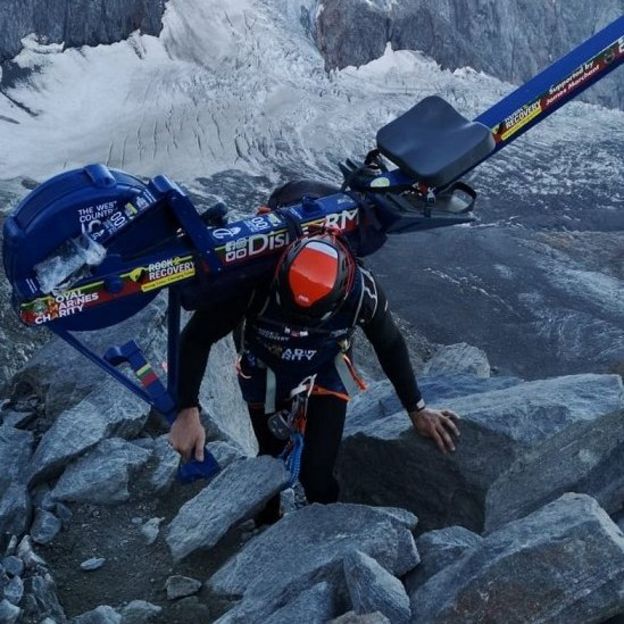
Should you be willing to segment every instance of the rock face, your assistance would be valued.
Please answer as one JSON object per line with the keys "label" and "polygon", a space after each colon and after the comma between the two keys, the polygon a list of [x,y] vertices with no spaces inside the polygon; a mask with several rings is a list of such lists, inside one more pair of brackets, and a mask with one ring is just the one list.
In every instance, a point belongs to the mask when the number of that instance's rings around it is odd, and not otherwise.
{"label": "rock face", "polygon": [[146,34],[158,34],[161,29],[161,20],[165,4],[165,0],[80,0],[76,2],[67,0],[51,3],[41,0],[5,0],[0,15],[0,63],[13,57],[21,50],[20,40],[28,34],[33,33],[46,38],[51,42],[64,43],[69,47],[112,43],[126,38],[134,31],[139,29]]}
{"label": "rock face", "polygon": [[131,472],[145,465],[150,456],[150,452],[124,440],[117,438],[103,440],[97,447],[68,467],[62,475],[52,493],[52,498],[56,500],[108,505],[120,503],[128,500],[129,496],[128,486]]}
{"label": "rock face", "polygon": [[509,521],[523,516],[568,491],[578,491],[594,495],[609,512],[617,511],[624,501],[624,473],[622,459],[624,451],[624,391],[620,377],[605,375],[578,375],[515,385],[509,388],[441,401],[430,395],[430,404],[449,407],[462,416],[460,425],[462,434],[456,453],[446,456],[441,454],[431,442],[417,435],[403,412],[387,416],[382,407],[355,414],[356,426],[348,426],[339,461],[339,474],[344,500],[405,507],[418,513],[423,527],[429,530],[458,523],[476,532],[490,531]]}
{"label": "rock face", "polygon": [[225,469],[196,496],[185,504],[171,523],[166,539],[174,559],[179,560],[201,548],[211,548],[236,523],[252,516],[274,495],[278,493],[288,482],[289,474],[282,461],[266,456],[262,456],[257,458],[236,462]]}
{"label": "rock face", "polygon": [[620,590],[624,577],[624,536],[594,500],[585,495],[568,494],[527,517],[509,524],[488,536],[480,546],[437,574],[411,596],[414,622],[421,622],[450,624],[505,621],[511,624],[529,622],[564,622],[572,624],[604,621],[624,609],[624,599]]}
{"label": "rock face", "polygon": [[[565,3],[519,2],[515,0],[443,0],[434,5],[424,0],[322,0],[316,15],[316,40],[329,68],[362,65],[382,55],[388,41],[394,49],[419,50],[434,58],[445,68],[471,67],[511,82],[524,82],[543,68],[621,15],[624,8],[623,0],[607,0],[588,13],[582,0],[571,0]],[[621,106],[624,102],[624,79],[618,75],[593,91],[592,100],[608,105]]]}
{"label": "rock face", "polygon": [[313,583],[326,582],[330,584],[341,606],[347,606],[336,614],[349,610],[348,598],[343,569],[343,560],[357,549],[372,558],[392,575],[401,576],[415,567],[419,560],[411,531],[418,521],[414,516],[401,510],[387,509],[345,504],[323,505],[314,504],[288,515],[249,543],[208,581],[211,589],[222,594],[242,596],[242,601],[219,620],[221,624],[239,622],[264,622],[276,611],[296,598]]}

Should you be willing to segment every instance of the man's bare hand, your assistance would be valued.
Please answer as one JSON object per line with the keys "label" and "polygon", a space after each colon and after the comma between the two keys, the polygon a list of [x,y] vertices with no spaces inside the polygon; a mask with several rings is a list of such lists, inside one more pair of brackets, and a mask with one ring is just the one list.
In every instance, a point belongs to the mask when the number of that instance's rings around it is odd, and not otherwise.
{"label": "man's bare hand", "polygon": [[421,436],[433,439],[440,451],[446,454],[449,451],[455,451],[455,443],[454,438],[460,437],[460,433],[456,423],[459,419],[459,416],[450,410],[438,410],[427,408],[418,411],[409,413],[410,418],[415,429]]}
{"label": "man's bare hand", "polygon": [[170,430],[169,436],[169,440],[174,449],[180,453],[184,461],[189,461],[193,456],[199,461],[204,461],[204,449],[206,437],[205,430],[200,421],[199,408],[187,408],[180,411]]}

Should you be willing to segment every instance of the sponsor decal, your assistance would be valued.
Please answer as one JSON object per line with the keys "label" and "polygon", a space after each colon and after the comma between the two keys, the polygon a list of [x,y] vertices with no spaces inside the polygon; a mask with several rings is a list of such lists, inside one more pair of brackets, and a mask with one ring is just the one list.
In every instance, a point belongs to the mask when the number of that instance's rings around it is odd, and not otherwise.
{"label": "sponsor decal", "polygon": [[263,215],[254,217],[243,222],[252,232],[262,232],[266,230],[270,229],[275,225],[274,220],[275,215]]}
{"label": "sponsor decal", "polygon": [[268,340],[279,342],[286,342],[291,338],[288,336],[286,336],[274,331],[262,328],[257,328],[257,333],[262,337]]}
{"label": "sponsor decal", "polygon": [[44,299],[40,299],[34,302],[31,307],[31,312],[34,316],[33,321],[35,325],[41,325],[56,319],[68,317],[81,312],[91,304],[99,300],[99,292],[85,293],[79,290],[62,292],[58,294]]}
{"label": "sponsor decal", "polygon": [[281,359],[287,361],[310,361],[317,355],[317,350],[301,349],[296,348],[292,349],[288,348],[289,349],[284,349],[281,355]]}
{"label": "sponsor decal", "polygon": [[141,285],[141,291],[146,292],[163,287],[182,280],[186,279],[195,275],[195,266],[189,256],[185,258],[177,257],[150,264],[147,268],[147,277],[143,276],[146,282]]}
{"label": "sponsor decal", "polygon": [[385,188],[390,186],[390,181],[388,178],[381,176],[383,177],[378,177],[371,181],[370,186],[372,188]]}
{"label": "sponsor decal", "polygon": [[92,235],[95,234],[94,238],[98,238],[102,227],[102,222],[108,218],[115,210],[116,206],[116,202],[112,201],[93,206],[78,209],[78,220],[81,226],[82,232]]}
{"label": "sponsor decal", "polygon": [[124,210],[124,212],[127,218],[130,219],[134,218],[138,213],[139,209],[129,202],[125,205]]}
{"label": "sponsor decal", "polygon": [[141,384],[146,388],[152,384],[158,381],[158,378],[154,371],[149,363],[146,363],[143,367],[137,370],[136,374]]}
{"label": "sponsor decal", "polygon": [[289,240],[288,232],[284,230],[263,234],[256,234],[236,240],[228,242],[223,248],[225,254],[223,259],[225,263],[229,263],[241,261],[246,259],[279,249],[287,245]]}
{"label": "sponsor decal", "polygon": [[217,228],[211,232],[213,237],[217,240],[223,240],[228,238],[232,238],[238,235],[241,231],[241,227],[232,227],[230,228]]}
{"label": "sponsor decal", "polygon": [[316,228],[320,226],[331,228],[336,228],[342,231],[351,231],[357,226],[359,218],[359,208],[354,208],[356,209],[345,210],[338,213],[333,213],[326,215],[323,219],[301,224],[301,228],[304,234],[308,234]]}
{"label": "sponsor decal", "polygon": [[502,140],[506,140],[539,115],[542,111],[541,101],[539,100],[531,104],[526,105],[504,120],[504,126],[505,129],[501,136]]}
{"label": "sponsor decal", "polygon": [[543,101],[544,108],[549,107],[560,99],[568,94],[601,70],[601,64],[593,60],[582,65],[563,81],[551,87]]}
{"label": "sponsor decal", "polygon": [[620,54],[624,54],[624,36],[623,36],[619,38],[617,42],[618,48],[618,53]]}

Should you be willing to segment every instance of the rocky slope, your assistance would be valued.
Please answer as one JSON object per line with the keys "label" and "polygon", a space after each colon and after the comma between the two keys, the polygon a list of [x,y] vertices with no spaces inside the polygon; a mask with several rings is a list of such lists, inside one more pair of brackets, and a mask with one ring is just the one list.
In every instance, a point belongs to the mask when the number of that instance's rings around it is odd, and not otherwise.
{"label": "rocky slope", "polygon": [[[624,7],[623,0],[610,0],[589,5],[582,0],[556,0],[547,3],[530,1],[506,0],[444,0],[433,4],[424,0],[321,0],[317,7],[315,38],[329,68],[342,68],[349,65],[359,66],[381,56],[388,42],[396,49],[420,50],[436,59],[443,67],[454,68],[467,66],[515,83],[522,83],[622,14]],[[624,78],[620,75],[608,79],[589,96],[590,101],[621,107],[624,103]]]}

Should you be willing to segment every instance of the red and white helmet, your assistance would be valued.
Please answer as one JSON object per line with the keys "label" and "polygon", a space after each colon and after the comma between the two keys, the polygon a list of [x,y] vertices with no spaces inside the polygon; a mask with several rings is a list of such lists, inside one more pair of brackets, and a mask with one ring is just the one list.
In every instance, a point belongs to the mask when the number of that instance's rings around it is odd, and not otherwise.
{"label": "red and white helmet", "polygon": [[337,237],[329,233],[324,233],[301,238],[291,243],[282,256],[277,267],[275,280],[278,301],[282,308],[297,321],[312,324],[325,321],[337,311],[350,293],[355,273],[355,261],[350,251]]}

